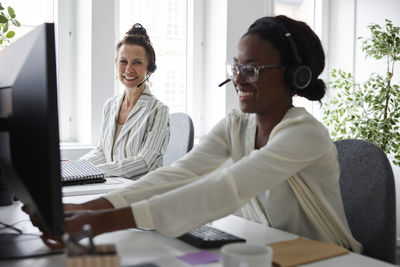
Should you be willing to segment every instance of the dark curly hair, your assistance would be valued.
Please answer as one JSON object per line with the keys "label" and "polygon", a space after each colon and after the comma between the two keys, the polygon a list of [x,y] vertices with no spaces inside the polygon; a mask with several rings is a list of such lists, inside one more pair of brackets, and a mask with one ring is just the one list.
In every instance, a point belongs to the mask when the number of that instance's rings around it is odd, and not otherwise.
{"label": "dark curly hair", "polygon": [[325,57],[321,42],[317,35],[314,32],[306,23],[289,18],[286,16],[280,15],[275,17],[264,17],[257,20],[250,26],[248,30],[243,36],[255,34],[259,36],[263,40],[270,42],[280,54],[282,62],[282,64],[286,65],[288,68],[293,67],[297,64],[292,50],[285,34],[282,30],[281,24],[289,31],[296,45],[298,52],[303,64],[311,68],[312,74],[311,82],[308,86],[301,90],[297,90],[292,87],[292,82],[287,80],[286,83],[293,94],[301,96],[313,101],[320,101],[326,93],[326,87],[324,81],[318,78],[325,66]]}
{"label": "dark curly hair", "polygon": [[153,73],[156,69],[156,57],[155,52],[149,37],[145,28],[139,23],[135,23],[126,33],[122,40],[117,43],[116,49],[117,53],[122,45],[126,44],[131,45],[137,45],[141,46],[145,49],[147,58],[149,63],[148,66],[148,71]]}

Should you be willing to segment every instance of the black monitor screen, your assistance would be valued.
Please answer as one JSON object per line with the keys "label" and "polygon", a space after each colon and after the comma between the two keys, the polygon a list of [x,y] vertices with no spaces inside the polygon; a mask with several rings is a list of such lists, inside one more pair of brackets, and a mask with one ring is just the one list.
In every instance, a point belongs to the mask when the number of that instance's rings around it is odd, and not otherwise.
{"label": "black monitor screen", "polygon": [[59,236],[64,232],[61,191],[59,140],[57,100],[57,87],[54,24],[47,23],[39,26],[1,51],[0,52],[0,136],[1,178],[13,194],[27,206],[30,211],[35,214],[41,223],[51,234]]}

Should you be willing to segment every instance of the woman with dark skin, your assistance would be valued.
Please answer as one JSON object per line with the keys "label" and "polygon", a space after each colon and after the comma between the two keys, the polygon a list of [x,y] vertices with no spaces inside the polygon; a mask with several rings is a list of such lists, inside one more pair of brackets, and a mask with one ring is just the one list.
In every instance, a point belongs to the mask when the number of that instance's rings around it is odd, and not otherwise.
{"label": "woman with dark skin", "polygon": [[[251,25],[239,42],[236,56],[229,67],[240,104],[240,111],[232,111],[211,130],[193,150],[170,167],[160,168],[146,175],[125,189],[82,204],[66,204],[66,231],[72,234],[79,232],[84,224],[90,224],[94,235],[129,228],[141,228],[154,229],[168,236],[178,236],[205,223],[230,214],[241,207],[244,218],[309,238],[338,244],[357,252],[361,251],[361,245],[353,238],[346,221],[339,186],[339,173],[336,147],[332,142],[325,127],[304,109],[293,106],[292,97],[296,94],[318,102],[325,94],[325,83],[318,78],[324,67],[324,53],[319,39],[306,24],[283,16],[261,18]],[[233,161],[232,165],[218,169],[229,157]]]}

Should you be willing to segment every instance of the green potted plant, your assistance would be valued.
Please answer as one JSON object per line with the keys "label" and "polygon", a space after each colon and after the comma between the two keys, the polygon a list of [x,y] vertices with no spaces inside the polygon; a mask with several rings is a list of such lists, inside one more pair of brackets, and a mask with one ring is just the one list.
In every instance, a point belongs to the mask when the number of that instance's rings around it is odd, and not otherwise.
{"label": "green potted plant", "polygon": [[331,73],[333,80],[328,84],[329,88],[336,92],[333,98],[324,104],[323,113],[323,120],[330,129],[333,139],[337,140],[347,138],[355,138],[367,140],[374,143],[386,152],[394,165],[400,166],[400,86],[392,81],[395,69],[395,63],[400,61],[400,27],[395,27],[390,20],[386,19],[384,27],[376,24],[368,26],[371,33],[371,38],[358,38],[363,40],[362,45],[362,49],[368,57],[386,61],[386,69],[384,74],[372,73],[367,81],[360,83],[355,80],[352,74],[339,69],[339,70],[334,69]]}
{"label": "green potted plant", "polygon": [[4,48],[10,41],[10,39],[14,37],[16,33],[12,30],[10,30],[10,26],[13,25],[19,28],[20,24],[17,19],[16,21],[16,16],[13,8],[9,6],[8,5],[7,10],[2,4],[0,1],[0,47]]}

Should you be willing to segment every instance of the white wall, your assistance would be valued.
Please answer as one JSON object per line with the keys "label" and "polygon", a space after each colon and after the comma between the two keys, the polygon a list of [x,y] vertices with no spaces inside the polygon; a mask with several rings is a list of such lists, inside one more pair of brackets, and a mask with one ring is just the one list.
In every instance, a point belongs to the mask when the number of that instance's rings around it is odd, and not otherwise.
{"label": "white wall", "polygon": [[357,0],[338,0],[334,1],[330,1],[329,12],[330,19],[329,26],[329,42],[326,51],[326,56],[328,59],[328,65],[326,69],[330,71],[334,68],[340,68],[347,71],[353,72],[354,64],[354,54],[355,34],[354,30],[355,2]]}
{"label": "white wall", "polygon": [[83,143],[90,144],[92,132],[98,132],[91,128],[91,124],[86,122],[91,122],[92,116],[90,111],[91,97],[91,86],[92,86],[90,73],[92,72],[92,54],[90,53],[93,42],[92,41],[92,1],[85,1],[73,0],[75,1],[73,18],[74,26],[72,33],[74,40],[75,57],[72,58],[75,60],[72,72],[74,76],[71,80],[75,81],[73,93],[75,92],[72,107],[78,107],[73,109],[75,113],[72,114],[70,124],[72,141],[80,140]]}
{"label": "white wall", "polygon": [[204,69],[204,52],[205,48],[204,44],[205,34],[203,21],[205,20],[205,1],[191,0],[188,3],[188,9],[189,17],[193,17],[193,20],[188,20],[188,27],[187,36],[188,40],[187,49],[188,64],[187,75],[187,100],[188,106],[193,108],[188,109],[188,113],[191,117],[194,123],[195,133],[195,137],[197,138],[199,134],[203,132],[203,128],[202,123],[197,122],[202,122],[203,112],[203,97],[204,81],[203,77]]}
{"label": "white wall", "polygon": [[214,1],[212,0],[206,0],[205,9],[204,45],[205,49],[204,62],[204,80],[203,97],[202,132],[205,133],[209,131],[225,114],[225,101],[224,90],[217,86],[225,76],[225,69],[224,67],[225,61],[227,38],[226,40],[227,16],[227,0]]}
{"label": "white wall", "polygon": [[[272,14],[272,1],[249,0],[245,1],[235,0],[237,1],[228,1],[227,12],[227,32],[226,55],[226,62],[232,62],[237,50],[237,45],[241,37],[255,20],[264,16]],[[239,108],[237,95],[235,91],[232,83],[228,83],[225,87],[226,88],[225,95],[226,99],[225,112],[226,114],[235,108]]]}
{"label": "white wall", "polygon": [[92,0],[92,11],[91,48],[91,63],[92,67],[91,78],[91,102],[96,103],[91,106],[92,123],[91,128],[92,129],[91,138],[92,144],[96,144],[99,139],[103,105],[106,99],[107,99],[114,95],[115,65],[114,61],[115,55],[115,41],[119,34],[116,30],[115,25],[116,21],[115,17],[116,13],[115,6],[115,1],[103,0]]}
{"label": "white wall", "polygon": [[235,54],[237,45],[240,38],[247,30],[250,25],[257,19],[272,13],[272,0],[249,0],[245,1],[239,0],[222,0],[220,1],[206,0],[204,16],[206,22],[204,30],[204,74],[203,101],[201,127],[198,128],[201,132],[200,136],[206,133],[233,108],[238,108],[237,97],[231,82],[222,87],[217,86],[226,79],[225,62],[231,62]]}
{"label": "white wall", "polygon": [[[370,0],[331,0],[329,11],[330,25],[330,33],[327,54],[329,59],[327,69],[340,68],[352,72],[355,76],[356,80],[360,82],[365,81],[371,73],[375,72],[384,73],[386,68],[384,60],[378,61],[374,59],[366,59],[364,53],[361,48],[361,40],[357,40],[358,37],[369,37],[369,29],[366,27],[371,24],[378,24],[383,25],[386,18],[391,20],[395,26],[400,26],[400,1],[396,0],[382,0],[378,1]],[[392,167],[395,175],[397,202],[397,216],[400,216],[400,167]],[[397,73],[393,79],[393,83],[400,84],[400,63],[394,68]],[[397,235],[398,245],[400,242],[400,221],[398,218],[397,223]]]}
{"label": "white wall", "polygon": [[75,22],[68,18],[70,18],[74,12],[74,0],[66,0],[57,2],[55,14],[59,15],[55,18],[56,28],[56,32],[58,40],[57,44],[58,66],[57,72],[58,78],[58,103],[61,103],[62,98],[64,105],[59,106],[59,124],[62,129],[60,139],[65,140],[70,139],[70,136],[74,135],[74,130],[71,124],[71,118],[75,116],[74,113],[75,109],[72,108],[72,104],[74,100],[73,95],[63,88],[73,88],[75,85],[73,77],[73,72],[75,61],[75,59],[67,55],[74,54],[74,41],[75,33],[73,36]]}

